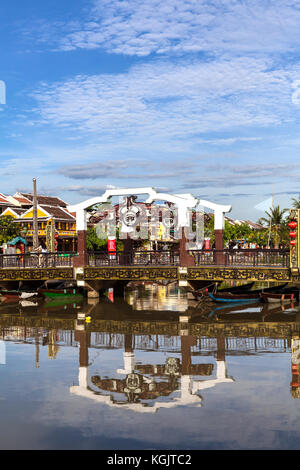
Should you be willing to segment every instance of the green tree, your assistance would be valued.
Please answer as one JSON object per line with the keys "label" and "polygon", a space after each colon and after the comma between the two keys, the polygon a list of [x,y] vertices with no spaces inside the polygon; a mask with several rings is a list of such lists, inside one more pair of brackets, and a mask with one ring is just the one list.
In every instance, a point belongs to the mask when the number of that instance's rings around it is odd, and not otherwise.
{"label": "green tree", "polygon": [[273,244],[277,248],[280,243],[286,243],[288,239],[288,227],[286,218],[284,216],[288,209],[280,209],[279,204],[277,206],[270,208],[269,212],[265,211],[266,216],[259,219],[258,223],[262,224],[267,228],[269,237]]}
{"label": "green tree", "polygon": [[210,238],[212,246],[215,241],[214,226],[214,219],[213,215],[210,219],[205,222],[204,227],[204,237],[206,238]]}
{"label": "green tree", "polygon": [[[237,224],[231,224],[225,219],[224,230],[224,242],[232,240],[233,241],[242,239],[248,241],[252,231],[247,223]],[[213,244],[215,240],[214,227],[214,217],[211,217],[209,221],[206,222],[204,229],[204,233],[205,237],[209,237]]]}
{"label": "green tree", "polygon": [[293,208],[298,209],[300,209],[300,193],[297,200],[297,198],[292,198],[293,204],[292,203]]}
{"label": "green tree", "polygon": [[87,250],[92,251],[103,251],[107,250],[107,246],[108,240],[106,239],[104,240],[99,238],[94,227],[87,229],[86,240],[86,244]]}
{"label": "green tree", "polygon": [[15,223],[14,218],[10,216],[1,216],[0,219],[0,244],[6,243],[7,241],[11,240],[16,237],[21,236],[19,224]]}
{"label": "green tree", "polygon": [[[95,227],[90,227],[87,231],[86,240],[86,244],[87,250],[92,251],[107,251],[108,249],[108,238],[102,239],[98,237]],[[118,235],[118,229],[117,232],[116,247],[117,251],[122,251],[123,249],[123,244],[121,240],[119,240]]]}
{"label": "green tree", "polygon": [[245,239],[247,242],[252,232],[252,230],[248,224],[244,222],[243,223],[234,225],[236,238],[234,239]]}
{"label": "green tree", "polygon": [[266,229],[262,230],[252,231],[248,238],[248,241],[254,243],[260,247],[264,247],[267,246],[268,242],[268,231],[269,230]]}

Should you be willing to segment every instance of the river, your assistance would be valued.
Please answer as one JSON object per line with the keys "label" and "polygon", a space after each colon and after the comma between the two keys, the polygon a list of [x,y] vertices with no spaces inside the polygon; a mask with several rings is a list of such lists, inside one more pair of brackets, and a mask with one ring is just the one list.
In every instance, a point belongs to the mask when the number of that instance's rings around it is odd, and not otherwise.
{"label": "river", "polygon": [[34,298],[16,303],[1,303],[0,308],[0,449],[148,449],[155,450],[200,449],[227,450],[300,449],[300,387],[298,383],[300,323],[300,313],[297,303],[288,305],[256,303],[224,308],[219,304],[207,301],[198,302],[175,283],[167,285],[147,284],[135,285],[127,290],[124,298],[116,297],[111,289],[99,301],[85,300],[81,303],[47,302]]}

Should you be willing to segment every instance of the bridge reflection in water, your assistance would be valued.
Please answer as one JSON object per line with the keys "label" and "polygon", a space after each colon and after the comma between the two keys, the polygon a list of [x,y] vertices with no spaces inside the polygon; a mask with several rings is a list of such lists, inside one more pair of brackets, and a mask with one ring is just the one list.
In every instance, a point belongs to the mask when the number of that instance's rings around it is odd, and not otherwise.
{"label": "bridge reflection in water", "polygon": [[[290,304],[286,306],[259,304],[221,308],[211,303],[198,304],[188,300],[187,295],[175,286],[145,286],[127,291],[127,301],[114,297],[98,302],[77,304],[59,305],[49,302],[36,306],[29,302],[0,306],[0,322],[1,340],[35,344],[35,357],[36,367],[40,367],[39,357],[41,348],[48,347],[48,358],[53,359],[58,357],[60,349],[66,347],[79,347],[78,385],[69,386],[71,394],[115,407],[151,414],[161,408],[172,408],[178,406],[202,406],[201,392],[225,383],[229,393],[236,379],[227,368],[226,357],[234,355],[253,355],[291,352],[291,382],[290,389],[292,397],[299,398],[300,320],[298,306]],[[90,360],[98,351],[120,351],[114,367],[104,363],[101,354]]]}

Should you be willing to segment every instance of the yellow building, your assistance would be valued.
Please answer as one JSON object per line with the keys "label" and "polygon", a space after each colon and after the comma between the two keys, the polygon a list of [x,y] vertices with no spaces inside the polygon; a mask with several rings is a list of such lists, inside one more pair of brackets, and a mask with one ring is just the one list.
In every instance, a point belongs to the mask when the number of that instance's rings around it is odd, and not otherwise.
{"label": "yellow building", "polygon": [[[67,204],[57,198],[45,196],[38,196],[37,214],[38,224],[38,232],[39,242],[46,245],[48,252],[58,250],[56,251],[71,252],[77,250],[76,217],[68,212],[66,208]],[[16,223],[20,224],[22,234],[30,246],[33,240],[33,209],[32,202],[28,196],[24,197],[19,193],[12,197],[21,204],[8,207],[2,212],[1,216],[10,216],[14,218]],[[64,203],[65,207],[58,205],[60,203]]]}

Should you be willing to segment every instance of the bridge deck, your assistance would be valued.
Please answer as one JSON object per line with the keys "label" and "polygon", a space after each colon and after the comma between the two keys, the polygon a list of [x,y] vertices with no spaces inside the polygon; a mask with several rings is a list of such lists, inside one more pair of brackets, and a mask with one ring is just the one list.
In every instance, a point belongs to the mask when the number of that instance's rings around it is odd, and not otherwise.
{"label": "bridge deck", "polygon": [[179,253],[175,251],[120,253],[112,255],[102,252],[89,253],[87,259],[87,265],[82,267],[75,267],[76,253],[52,253],[12,255],[0,255],[0,280],[45,280],[49,279],[82,280],[145,280],[153,281],[158,280],[209,280],[213,281],[222,280],[287,281],[300,282],[300,275],[292,275],[289,266],[289,250],[212,250],[206,251],[190,251],[191,266],[180,266],[180,258]]}

